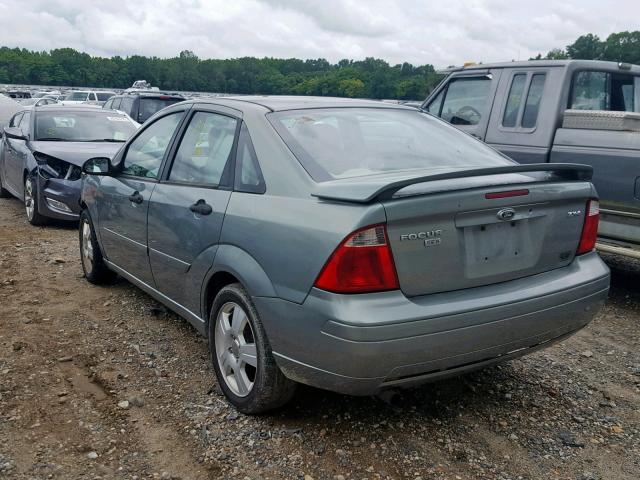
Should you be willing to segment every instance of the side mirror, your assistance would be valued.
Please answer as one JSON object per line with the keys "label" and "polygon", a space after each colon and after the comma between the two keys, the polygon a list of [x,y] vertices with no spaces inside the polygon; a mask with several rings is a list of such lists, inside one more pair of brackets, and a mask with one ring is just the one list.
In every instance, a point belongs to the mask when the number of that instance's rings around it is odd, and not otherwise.
{"label": "side mirror", "polygon": [[105,157],[95,157],[88,160],[83,164],[82,168],[82,172],[90,175],[109,176],[113,171],[113,167],[109,158]]}
{"label": "side mirror", "polygon": [[27,140],[27,137],[20,128],[16,127],[5,127],[4,129],[4,133],[7,138],[19,140]]}

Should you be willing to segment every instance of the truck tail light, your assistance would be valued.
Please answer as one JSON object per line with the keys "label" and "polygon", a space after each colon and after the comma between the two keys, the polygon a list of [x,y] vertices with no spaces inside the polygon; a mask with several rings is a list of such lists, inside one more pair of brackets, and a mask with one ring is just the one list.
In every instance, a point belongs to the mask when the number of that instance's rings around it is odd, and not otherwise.
{"label": "truck tail light", "polygon": [[599,221],[599,201],[595,199],[592,199],[588,201],[586,208],[586,213],[580,241],[576,254],[579,255],[590,252],[594,249],[596,244]]}
{"label": "truck tail light", "polygon": [[363,228],[352,233],[343,241],[333,253],[321,271],[315,283],[317,288],[337,293],[367,293],[399,289],[399,285],[393,258],[387,237],[386,227],[382,224]]}

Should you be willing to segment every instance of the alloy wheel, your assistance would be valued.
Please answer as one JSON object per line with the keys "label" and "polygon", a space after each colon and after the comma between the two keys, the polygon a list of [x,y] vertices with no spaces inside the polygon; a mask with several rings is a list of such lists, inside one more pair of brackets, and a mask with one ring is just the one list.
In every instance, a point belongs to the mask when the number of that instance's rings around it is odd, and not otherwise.
{"label": "alloy wheel", "polygon": [[85,219],[82,223],[81,230],[82,228],[81,256],[83,265],[86,273],[92,271],[94,256],[92,238],[91,227],[88,221]]}
{"label": "alloy wheel", "polygon": [[254,333],[246,312],[240,305],[234,302],[227,302],[220,309],[216,318],[215,335],[215,346],[218,365],[224,381],[230,390],[239,397],[246,397],[251,391],[255,382],[257,370],[257,352]]}
{"label": "alloy wheel", "polygon": [[31,221],[33,219],[35,210],[35,204],[33,182],[31,178],[27,178],[25,182],[24,202],[26,211],[27,218]]}

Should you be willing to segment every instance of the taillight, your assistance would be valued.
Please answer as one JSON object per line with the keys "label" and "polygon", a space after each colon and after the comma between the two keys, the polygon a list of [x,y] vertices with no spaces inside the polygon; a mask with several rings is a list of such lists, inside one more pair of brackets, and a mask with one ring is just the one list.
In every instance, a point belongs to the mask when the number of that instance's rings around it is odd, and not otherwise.
{"label": "taillight", "polygon": [[595,248],[599,221],[599,200],[591,199],[587,204],[585,219],[579,245],[576,254],[578,255],[590,252]]}
{"label": "taillight", "polygon": [[365,293],[399,289],[398,280],[391,250],[387,238],[385,225],[374,225],[356,231],[346,238],[333,253],[320,273],[315,283],[317,288],[337,293]]}

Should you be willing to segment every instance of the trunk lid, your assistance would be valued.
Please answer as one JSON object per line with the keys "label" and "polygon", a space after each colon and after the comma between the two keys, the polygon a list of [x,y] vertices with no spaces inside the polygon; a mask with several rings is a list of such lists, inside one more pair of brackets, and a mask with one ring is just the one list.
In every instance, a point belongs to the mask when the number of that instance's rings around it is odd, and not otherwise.
{"label": "trunk lid", "polygon": [[[446,191],[393,198],[383,202],[387,217],[387,229],[401,289],[406,296],[414,296],[476,287],[510,280],[543,272],[568,265],[573,260],[581,235],[587,201],[594,195],[589,182],[514,183],[457,190],[450,183]],[[518,196],[492,198],[494,194],[507,191],[520,191]]]}

